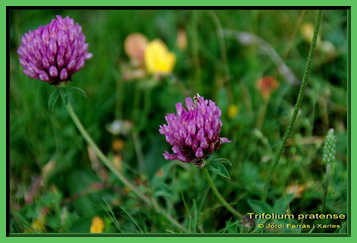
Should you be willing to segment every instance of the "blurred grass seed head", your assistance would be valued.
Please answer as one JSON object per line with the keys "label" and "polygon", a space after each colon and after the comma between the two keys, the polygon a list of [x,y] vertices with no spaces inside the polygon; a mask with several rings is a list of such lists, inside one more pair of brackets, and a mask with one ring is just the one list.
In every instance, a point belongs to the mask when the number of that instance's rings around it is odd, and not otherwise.
{"label": "blurred grass seed head", "polygon": [[336,148],[336,141],[334,133],[334,129],[330,129],[326,137],[325,142],[323,156],[323,161],[326,163],[330,163],[334,161],[335,160]]}

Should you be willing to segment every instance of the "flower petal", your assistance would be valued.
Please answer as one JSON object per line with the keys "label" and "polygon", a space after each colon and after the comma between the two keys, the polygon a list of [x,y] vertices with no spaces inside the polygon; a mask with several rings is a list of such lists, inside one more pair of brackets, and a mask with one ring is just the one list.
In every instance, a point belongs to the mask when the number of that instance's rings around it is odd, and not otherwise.
{"label": "flower petal", "polygon": [[225,143],[230,143],[231,141],[226,138],[222,137],[221,139],[220,137],[220,140],[222,144]]}

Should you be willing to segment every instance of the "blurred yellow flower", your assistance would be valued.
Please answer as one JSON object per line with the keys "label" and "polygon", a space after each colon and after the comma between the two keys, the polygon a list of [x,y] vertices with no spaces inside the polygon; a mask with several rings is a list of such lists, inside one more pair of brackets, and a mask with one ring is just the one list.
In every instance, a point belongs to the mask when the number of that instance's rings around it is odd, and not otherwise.
{"label": "blurred yellow flower", "polygon": [[228,106],[228,109],[227,114],[230,119],[234,118],[237,114],[238,116],[239,110],[239,109],[237,105],[232,104]]}
{"label": "blurred yellow flower", "polygon": [[41,217],[40,215],[40,217],[34,220],[31,225],[32,229],[36,232],[44,232],[45,230],[45,217]]}
{"label": "blurred yellow flower", "polygon": [[117,138],[113,140],[112,144],[112,148],[115,152],[119,152],[123,150],[124,148],[125,143],[124,140]]}
{"label": "blurred yellow flower", "polygon": [[92,224],[90,228],[90,232],[93,233],[103,233],[104,225],[105,227],[103,219],[97,216],[92,219]]}
{"label": "blurred yellow flower", "polygon": [[36,233],[45,232],[45,219],[44,217],[40,217],[36,219],[34,219],[34,221],[32,223],[30,228],[25,229],[23,233]]}
{"label": "blurred yellow flower", "polygon": [[170,52],[169,51],[165,43],[159,39],[155,39],[148,44],[145,51],[145,63],[147,71],[148,72],[152,74],[159,73],[171,73],[174,67],[176,61],[176,57],[174,53]]}
{"label": "blurred yellow flower", "polygon": [[48,208],[46,207],[44,207],[39,213],[39,214],[38,218],[34,219],[30,227],[24,230],[24,233],[34,233],[45,232],[45,230],[46,216],[48,212]]}
{"label": "blurred yellow flower", "polygon": [[299,198],[301,197],[303,192],[306,190],[306,186],[304,185],[294,184],[289,185],[286,189],[286,193],[289,194],[294,194],[295,197]]}
{"label": "blurred yellow flower", "polygon": [[[328,59],[332,59],[336,57],[338,54],[338,53],[335,46],[329,41],[323,41],[320,36],[319,34],[317,37],[317,49],[327,55]],[[302,35],[306,42],[312,43],[311,42],[313,35],[314,27],[312,23],[308,22],[303,24],[302,25],[300,29]]]}
{"label": "blurred yellow flower", "polygon": [[[307,22],[303,24],[302,24],[300,28],[300,31],[302,35],[305,40],[306,41],[310,43],[312,40],[314,30],[314,26],[311,22]],[[317,45],[320,45],[321,40],[319,34],[317,37]]]}

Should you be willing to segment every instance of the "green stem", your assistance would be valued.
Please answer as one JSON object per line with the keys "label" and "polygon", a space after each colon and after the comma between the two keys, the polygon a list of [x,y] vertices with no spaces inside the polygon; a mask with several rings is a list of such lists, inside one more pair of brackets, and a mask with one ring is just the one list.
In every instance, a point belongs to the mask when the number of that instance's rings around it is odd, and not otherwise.
{"label": "green stem", "polygon": [[264,103],[259,112],[257,120],[256,128],[260,130],[261,130],[265,119],[266,113],[270,99],[270,97],[266,98],[268,99],[264,99]]}
{"label": "green stem", "polygon": [[199,46],[199,41],[197,33],[198,33],[198,13],[200,13],[196,10],[193,10],[192,13],[191,24],[188,26],[191,26],[190,31],[190,36],[192,40],[191,44],[192,48],[192,57],[195,73],[194,71],[194,76],[192,80],[192,84],[191,86],[194,92],[195,93],[199,93],[201,90],[201,69],[199,57],[199,51],[200,53]]}
{"label": "green stem", "polygon": [[132,191],[141,199],[145,202],[150,204],[150,200],[132,184],[117,170],[98,147],[86,130],[81,123],[74,111],[71,104],[68,102],[65,106],[70,116],[83,137],[87,142],[93,149],[95,153],[98,157],[106,166],[110,171],[114,173],[119,180]]}
{"label": "green stem", "polygon": [[271,168],[266,181],[264,190],[262,196],[262,201],[266,201],[269,188],[271,183],[272,177],[282,156],[284,152],[286,143],[291,134],[297,115],[302,104],[310,73],[312,68],[312,64],[314,53],[316,48],[317,38],[320,26],[322,15],[323,10],[318,10],[317,16],[315,21],[313,37],[311,43],[307,61],[303,77],[298,96],[293,113],[289,122],[288,126],[277,154]]}
{"label": "green stem", "polygon": [[219,192],[212,179],[208,171],[207,167],[204,167],[203,170],[207,180],[212,190],[217,198],[223,206],[235,216],[240,219],[243,218],[243,215],[236,210],[230,205],[228,203]]}
{"label": "green stem", "polygon": [[186,231],[186,229],[177,221],[168,214],[158,205],[157,201],[153,198],[149,198],[145,195],[134,185],[121,173],[117,170],[115,168],[109,160],[98,147],[86,130],[83,126],[72,107],[72,106],[69,102],[67,103],[64,101],[65,106],[68,112],[74,123],[83,137],[86,141],[93,149],[95,153],[98,157],[105,165],[110,171],[114,173],[117,178],[126,186],[131,189],[132,192],[147,204],[155,209],[159,213],[163,215],[173,224],[182,231]]}
{"label": "green stem", "polygon": [[327,163],[326,167],[326,171],[325,180],[323,188],[324,188],[323,205],[323,213],[326,213],[326,204],[328,193],[328,189],[330,180],[331,170],[331,163]]}
{"label": "green stem", "polygon": [[140,139],[138,131],[133,130],[132,134],[134,145],[134,147],[138,161],[139,169],[140,174],[146,176],[147,176],[147,173],[146,166],[143,153]]}

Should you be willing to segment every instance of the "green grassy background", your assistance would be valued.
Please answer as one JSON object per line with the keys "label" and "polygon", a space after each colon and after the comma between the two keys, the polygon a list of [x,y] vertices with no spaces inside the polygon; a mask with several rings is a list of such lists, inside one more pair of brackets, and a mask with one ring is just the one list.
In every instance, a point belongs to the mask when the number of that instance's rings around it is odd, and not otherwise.
{"label": "green grassy background", "polygon": [[[73,96],[73,105],[83,123],[103,151],[111,158],[117,153],[112,148],[112,143],[116,138],[107,131],[106,126],[116,119],[130,120],[134,125],[133,131],[126,137],[119,137],[126,145],[119,153],[123,158],[122,172],[134,181],[141,182],[142,190],[152,193],[166,209],[192,232],[231,233],[255,231],[245,227],[221,206],[209,189],[200,169],[177,162],[165,161],[161,154],[170,148],[158,131],[159,125],[163,123],[166,113],[173,112],[175,103],[183,101],[185,96],[192,96],[198,93],[215,101],[222,108],[223,135],[233,142],[222,147],[215,156],[227,158],[234,164],[228,169],[232,179],[215,178],[215,183],[228,202],[243,213],[256,212],[268,206],[260,201],[272,159],[281,141],[296,99],[298,86],[288,84],[270,57],[261,52],[258,45],[243,46],[234,39],[224,38],[218,34],[220,29],[237,30],[253,33],[268,42],[284,60],[297,77],[301,79],[310,45],[302,38],[297,22],[302,11],[286,11],[260,10],[244,11],[132,10],[10,10],[10,166],[11,232],[39,232],[32,225],[46,208],[43,232],[88,232],[93,216],[101,216],[106,222],[105,232],[133,233],[138,232],[170,232],[176,230],[165,219],[143,206],[104,168],[97,169],[89,157],[87,146],[68,116],[62,104],[58,103],[53,113],[49,112],[47,106],[48,97],[54,88],[42,82],[28,78],[21,71],[16,52],[21,36],[27,31],[48,23],[57,14],[70,16],[82,25],[93,56],[82,70],[73,76],[73,85],[82,88],[88,95],[88,99]],[[267,203],[272,206],[285,195],[288,185],[297,184],[304,188],[303,194],[293,199],[289,206],[291,213],[322,213],[324,166],[322,159],[322,142],[329,128],[334,128],[337,140],[337,157],[330,185],[326,213],[347,213],[347,69],[346,10],[329,10],[324,13],[320,37],[325,41],[330,41],[337,49],[337,56],[331,59],[318,49],[305,99],[294,128],[292,138],[273,180]],[[160,37],[177,56],[177,63],[173,72],[179,83],[170,77],[151,88],[144,87],[151,77],[131,82],[123,81],[121,65],[129,61],[123,50],[123,43],[127,35],[133,32],[143,33],[151,40]],[[274,76],[280,83],[279,89],[272,94],[261,130],[256,126],[264,101],[255,86],[256,80],[265,75]],[[179,28],[187,29],[188,48],[183,51],[174,46]],[[232,104],[239,106],[239,114],[233,118],[228,118],[227,109]],[[333,221],[342,225],[342,229],[315,230],[312,232],[345,232],[345,222]],[[313,22],[316,12],[308,10],[302,22]],[[55,168],[49,174],[42,168],[52,160]],[[36,184],[41,176],[45,178],[35,192]],[[139,161],[143,161],[146,171],[139,167]],[[27,204],[28,195],[34,196]],[[284,56],[290,44],[290,52]]]}

